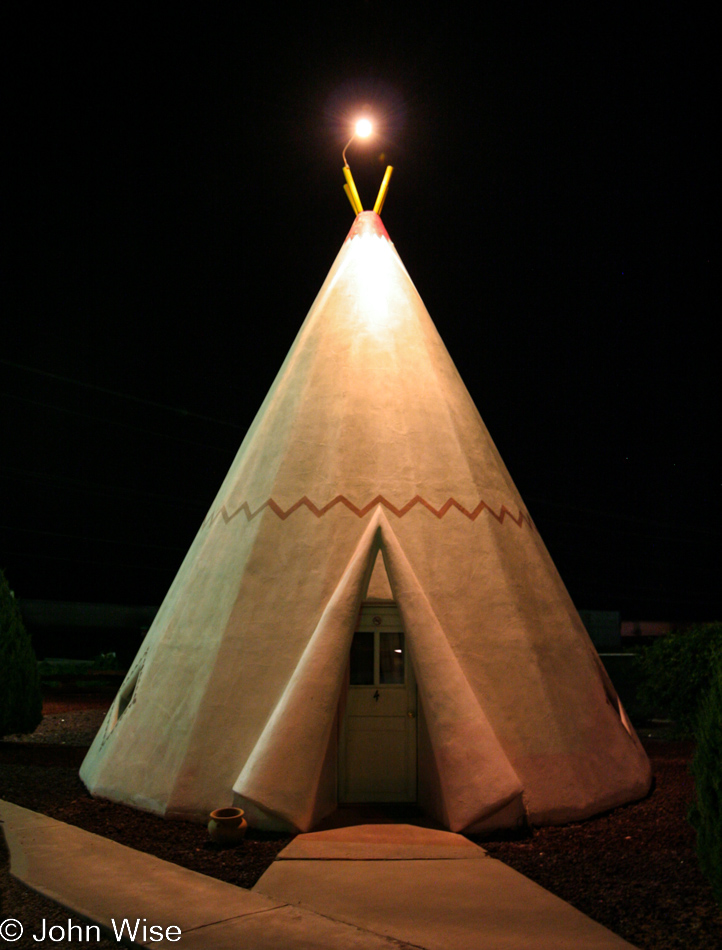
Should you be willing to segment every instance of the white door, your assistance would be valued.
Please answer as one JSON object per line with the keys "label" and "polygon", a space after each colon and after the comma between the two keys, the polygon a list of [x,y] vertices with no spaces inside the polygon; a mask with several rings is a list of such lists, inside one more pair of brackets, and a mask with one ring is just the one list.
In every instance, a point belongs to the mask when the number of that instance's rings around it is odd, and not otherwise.
{"label": "white door", "polygon": [[394,605],[363,605],[350,656],[350,684],[340,738],[339,761],[339,802],[416,802],[416,686],[398,610]]}

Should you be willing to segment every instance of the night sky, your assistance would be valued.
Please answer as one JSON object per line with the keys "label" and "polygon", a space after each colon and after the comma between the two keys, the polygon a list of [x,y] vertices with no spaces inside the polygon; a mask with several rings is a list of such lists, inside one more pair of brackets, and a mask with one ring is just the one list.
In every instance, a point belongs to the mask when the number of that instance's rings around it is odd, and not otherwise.
{"label": "night sky", "polygon": [[160,603],[354,218],[342,189],[341,154],[355,112],[367,104],[380,123],[377,138],[347,153],[366,208],[371,206],[387,162],[395,166],[383,221],[481,413],[579,609],[620,610],[624,619],[699,620],[722,618],[719,355],[711,302],[712,25],[677,4],[577,7],[571,16],[553,5],[503,5],[496,10],[438,4],[432,20],[401,4],[367,3],[269,13],[133,13],[125,6],[21,4],[4,17],[6,186],[4,301],[0,353],[2,424],[0,561],[18,597],[134,604]]}

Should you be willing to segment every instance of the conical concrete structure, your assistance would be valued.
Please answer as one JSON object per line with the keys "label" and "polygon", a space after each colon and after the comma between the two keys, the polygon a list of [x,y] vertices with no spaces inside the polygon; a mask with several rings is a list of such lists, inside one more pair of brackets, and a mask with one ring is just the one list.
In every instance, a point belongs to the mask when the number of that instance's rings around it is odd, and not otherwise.
{"label": "conical concrete structure", "polygon": [[[259,825],[307,830],[336,806],[349,762],[362,756],[358,784],[350,779],[345,800],[384,798],[384,773],[396,760],[378,710],[415,678],[418,700],[397,723],[414,747],[406,783],[422,807],[455,831],[579,819],[645,795],[651,781],[650,765],[525,506],[378,215],[359,214],[242,446],[80,771],[91,793],[164,815],[202,819],[216,807],[237,804]],[[406,656],[406,674],[384,674],[376,640],[375,679],[359,680],[353,665],[370,641],[354,640],[364,609],[383,630],[385,608],[396,609],[405,640],[391,652]],[[355,724],[379,730],[350,746],[350,698],[366,688]]]}

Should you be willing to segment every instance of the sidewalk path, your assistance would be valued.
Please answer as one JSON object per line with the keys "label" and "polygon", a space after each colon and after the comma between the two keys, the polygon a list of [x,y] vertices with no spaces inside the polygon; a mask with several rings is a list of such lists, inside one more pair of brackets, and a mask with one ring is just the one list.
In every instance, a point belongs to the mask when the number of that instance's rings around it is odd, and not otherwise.
{"label": "sidewalk path", "polygon": [[408,825],[364,825],[296,836],[251,892],[205,876],[0,800],[0,819],[11,857],[11,874],[26,885],[67,908],[74,924],[97,921],[112,936],[113,922],[145,920],[147,926],[180,927],[182,940],[143,941],[139,930],[134,946],[217,950],[471,950],[631,950],[629,944],[456,834]]}
{"label": "sidewalk path", "polygon": [[298,835],[259,880],[253,891],[281,899],[300,907],[430,950],[574,950],[629,950],[633,946],[487,853],[460,835],[416,826],[383,824],[358,826]]}
{"label": "sidewalk path", "polygon": [[[90,921],[100,924],[108,935],[113,935],[113,919],[118,927],[125,917],[131,922],[146,919],[146,926],[180,927],[183,939],[156,942],[137,940],[129,945],[188,950],[357,950],[405,950],[407,945],[290,905],[285,900],[269,898],[186,869],[4,801],[0,799],[0,818],[11,858],[11,874],[20,881],[68,909],[75,925]],[[31,940],[15,946],[35,946]],[[5,908],[2,916],[13,916]]]}

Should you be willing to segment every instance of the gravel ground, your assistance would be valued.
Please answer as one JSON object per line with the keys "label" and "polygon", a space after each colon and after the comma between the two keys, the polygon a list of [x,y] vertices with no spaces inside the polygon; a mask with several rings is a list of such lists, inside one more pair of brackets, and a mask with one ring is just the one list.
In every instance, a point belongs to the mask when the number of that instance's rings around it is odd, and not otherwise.
{"label": "gravel ground", "polygon": [[[105,717],[106,711],[106,701],[97,699],[91,700],[80,697],[78,701],[88,703],[103,703],[100,707],[91,705],[75,710],[60,709],[45,713],[42,721],[33,734],[7,736],[1,741],[24,745],[31,744],[82,746],[88,747],[92,742]],[[57,699],[53,705],[58,705]]]}
{"label": "gravel ground", "polygon": [[[496,839],[480,842],[492,854],[644,950],[722,950],[722,913],[698,867],[694,847],[694,831],[684,818],[695,791],[689,767],[692,744],[646,737],[646,744],[655,772],[655,789],[648,798],[579,824],[535,830],[513,840]],[[92,738],[102,722],[109,701],[103,697],[81,697],[46,701],[44,721],[32,737],[8,737],[0,745],[0,797],[197,871],[245,887],[251,887],[290,838],[251,831],[242,847],[225,851],[209,843],[204,827],[184,822],[168,821],[119,805],[92,799],[78,778],[77,769]],[[66,914],[9,879],[6,860],[0,852],[0,892],[3,915],[36,920],[59,913],[58,922],[67,922]],[[114,941],[94,946],[118,946]],[[72,944],[52,943],[61,948]]]}

